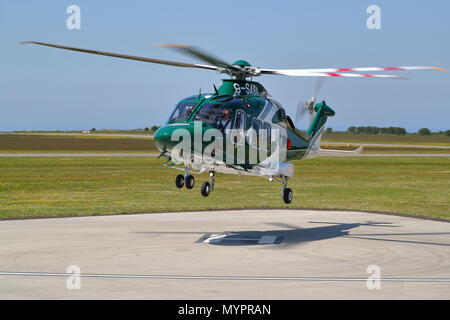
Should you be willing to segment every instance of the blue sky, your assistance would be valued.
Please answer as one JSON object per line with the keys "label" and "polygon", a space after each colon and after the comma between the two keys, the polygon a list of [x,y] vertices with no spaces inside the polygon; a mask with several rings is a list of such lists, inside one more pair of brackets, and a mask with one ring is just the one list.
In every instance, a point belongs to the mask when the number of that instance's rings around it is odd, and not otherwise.
{"label": "blue sky", "polygon": [[[72,46],[186,62],[198,61],[152,44],[157,43],[179,43],[195,45],[230,62],[243,58],[256,66],[268,68],[303,68],[375,66],[428,65],[450,68],[450,2],[445,0],[413,1],[356,1],[134,1],[124,2],[75,0],[69,1],[0,1],[1,68],[0,85],[0,131],[32,129],[63,130],[93,128],[139,128],[164,123],[176,102],[182,98],[198,92],[199,88],[204,92],[212,91],[212,83],[219,85],[223,76],[207,70],[186,69],[84,54],[37,46],[19,46],[18,42],[26,40],[49,42]],[[329,120],[329,126],[339,131],[353,125],[399,126],[413,132],[424,126],[434,130],[450,130],[450,72],[426,71],[390,72],[407,76],[409,80],[339,78],[326,80],[320,95],[336,112],[336,116]],[[299,99],[308,99],[312,94],[316,78],[265,76],[258,79],[293,117]],[[81,30],[67,30],[66,25],[66,8],[73,3],[81,8]],[[369,30],[366,26],[366,7],[376,3],[381,9],[381,30]]]}

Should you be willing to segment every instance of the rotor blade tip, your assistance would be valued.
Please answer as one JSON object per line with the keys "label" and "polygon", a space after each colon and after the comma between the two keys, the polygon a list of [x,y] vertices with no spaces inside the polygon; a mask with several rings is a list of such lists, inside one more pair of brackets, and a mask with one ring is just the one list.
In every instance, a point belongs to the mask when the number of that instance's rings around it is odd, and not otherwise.
{"label": "rotor blade tip", "polygon": [[34,42],[30,41],[24,41],[17,43],[21,45],[27,44],[31,44]]}
{"label": "rotor blade tip", "polygon": [[435,67],[434,67],[430,67],[436,70],[446,71],[450,71],[446,69],[445,68]]}

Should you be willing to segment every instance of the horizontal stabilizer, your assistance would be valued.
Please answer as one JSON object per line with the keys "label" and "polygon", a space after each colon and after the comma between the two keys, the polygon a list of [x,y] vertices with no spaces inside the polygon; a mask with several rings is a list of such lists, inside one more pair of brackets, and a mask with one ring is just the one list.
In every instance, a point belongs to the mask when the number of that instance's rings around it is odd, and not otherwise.
{"label": "horizontal stabilizer", "polygon": [[353,156],[361,154],[363,150],[363,148],[361,145],[360,147],[356,149],[351,151],[341,150],[323,149],[319,149],[317,152],[317,156]]}

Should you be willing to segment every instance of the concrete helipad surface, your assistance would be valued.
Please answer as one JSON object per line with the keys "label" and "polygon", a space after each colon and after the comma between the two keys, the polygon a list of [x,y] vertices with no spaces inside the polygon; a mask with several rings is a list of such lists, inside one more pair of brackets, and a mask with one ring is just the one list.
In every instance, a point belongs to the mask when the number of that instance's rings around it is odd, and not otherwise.
{"label": "concrete helipad surface", "polygon": [[[295,210],[244,210],[236,211],[171,213],[47,219],[0,221],[0,299],[326,299],[450,299],[450,223],[371,213]],[[77,267],[82,277],[76,278]]]}

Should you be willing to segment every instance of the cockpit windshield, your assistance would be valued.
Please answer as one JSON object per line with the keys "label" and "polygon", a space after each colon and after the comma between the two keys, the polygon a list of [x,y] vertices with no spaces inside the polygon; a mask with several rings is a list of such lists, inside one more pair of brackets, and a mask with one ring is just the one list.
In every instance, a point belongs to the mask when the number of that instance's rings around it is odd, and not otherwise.
{"label": "cockpit windshield", "polygon": [[179,103],[176,106],[169,119],[169,122],[178,121],[183,121],[187,120],[190,115],[197,104],[197,101],[183,101]]}

